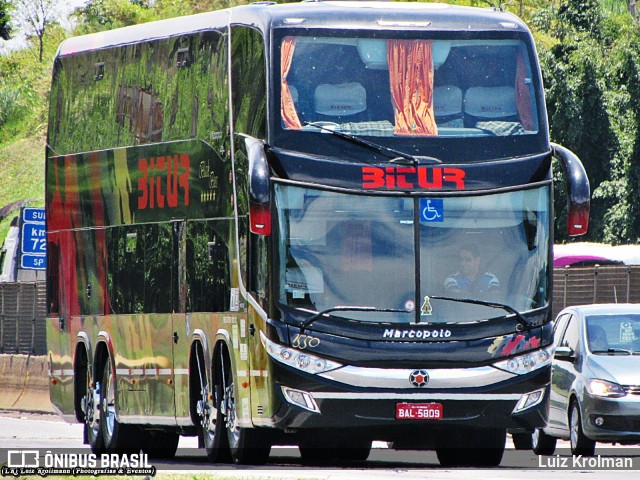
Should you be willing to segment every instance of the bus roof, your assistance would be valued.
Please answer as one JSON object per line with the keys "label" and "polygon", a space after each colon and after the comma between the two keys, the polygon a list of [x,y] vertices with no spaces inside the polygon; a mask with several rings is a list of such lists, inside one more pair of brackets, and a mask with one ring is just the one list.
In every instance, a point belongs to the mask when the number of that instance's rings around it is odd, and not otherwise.
{"label": "bus roof", "polygon": [[57,56],[63,56],[117,46],[209,30],[232,24],[254,25],[266,32],[271,28],[279,27],[328,28],[339,30],[364,28],[382,30],[402,30],[493,31],[497,30],[512,31],[528,31],[527,27],[514,15],[494,9],[465,7],[437,3],[368,1],[312,1],[292,4],[276,4],[272,2],[263,2],[200,14],[153,22],[71,38],[61,43]]}

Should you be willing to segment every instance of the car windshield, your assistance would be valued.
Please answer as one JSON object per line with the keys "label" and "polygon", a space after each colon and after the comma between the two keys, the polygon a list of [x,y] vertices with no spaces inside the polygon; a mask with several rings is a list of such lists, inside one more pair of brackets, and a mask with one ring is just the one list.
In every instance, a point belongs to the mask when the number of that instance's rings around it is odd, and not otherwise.
{"label": "car windshield", "polygon": [[608,314],[604,315],[590,315],[586,317],[587,337],[589,349],[592,353],[604,355],[627,354],[640,354],[640,314]]}
{"label": "car windshield", "polygon": [[278,218],[279,251],[279,300],[284,305],[316,312],[340,306],[363,306],[404,312],[339,311],[331,315],[363,321],[406,323],[416,322],[433,323],[474,322],[509,315],[508,310],[467,302],[473,300],[505,304],[521,313],[547,305],[548,246],[549,242],[549,188],[545,187],[490,195],[435,198],[412,198],[396,196],[357,195],[279,184],[275,184]]}
{"label": "car windshield", "polygon": [[415,136],[430,137],[468,137],[505,136],[535,134],[539,131],[538,113],[533,78],[537,74],[532,66],[525,43],[517,39],[473,39],[466,35],[444,39],[373,38],[363,32],[357,37],[298,35],[288,35],[281,40],[280,91],[281,124],[284,129],[321,132],[314,123],[350,134],[381,137]]}

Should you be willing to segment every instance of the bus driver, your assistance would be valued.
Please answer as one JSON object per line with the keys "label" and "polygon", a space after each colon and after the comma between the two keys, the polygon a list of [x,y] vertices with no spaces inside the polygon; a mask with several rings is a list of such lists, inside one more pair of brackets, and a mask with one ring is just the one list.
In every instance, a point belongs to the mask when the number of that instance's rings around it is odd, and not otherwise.
{"label": "bus driver", "polygon": [[444,282],[444,287],[447,294],[458,296],[465,295],[471,296],[497,293],[500,289],[500,284],[498,278],[494,275],[488,272],[480,273],[481,256],[477,246],[469,243],[461,248],[459,258],[460,266],[457,272],[448,276]]}

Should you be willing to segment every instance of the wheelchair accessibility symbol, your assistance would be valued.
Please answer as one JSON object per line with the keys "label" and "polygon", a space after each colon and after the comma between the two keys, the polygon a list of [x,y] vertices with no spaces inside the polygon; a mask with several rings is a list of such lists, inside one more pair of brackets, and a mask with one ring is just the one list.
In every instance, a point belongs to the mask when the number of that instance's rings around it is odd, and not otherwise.
{"label": "wheelchair accessibility symbol", "polygon": [[420,218],[421,222],[444,222],[444,216],[443,199],[430,199],[422,198],[419,203],[420,213]]}

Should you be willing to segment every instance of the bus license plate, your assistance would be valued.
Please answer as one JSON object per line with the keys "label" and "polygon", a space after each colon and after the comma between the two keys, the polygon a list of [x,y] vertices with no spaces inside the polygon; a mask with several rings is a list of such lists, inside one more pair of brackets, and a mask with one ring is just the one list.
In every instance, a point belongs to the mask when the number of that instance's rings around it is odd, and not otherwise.
{"label": "bus license plate", "polygon": [[439,420],[443,418],[443,405],[439,403],[423,403],[419,404],[411,403],[398,403],[396,406],[396,419],[409,420]]}

